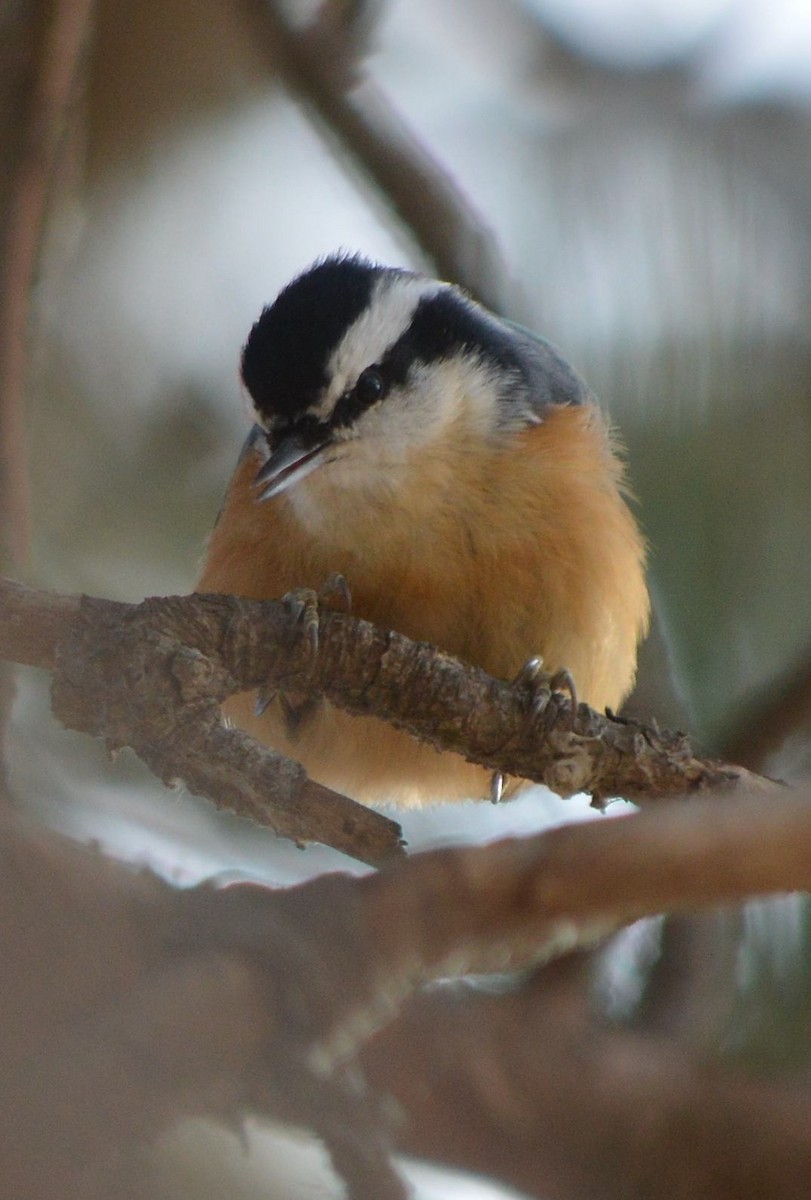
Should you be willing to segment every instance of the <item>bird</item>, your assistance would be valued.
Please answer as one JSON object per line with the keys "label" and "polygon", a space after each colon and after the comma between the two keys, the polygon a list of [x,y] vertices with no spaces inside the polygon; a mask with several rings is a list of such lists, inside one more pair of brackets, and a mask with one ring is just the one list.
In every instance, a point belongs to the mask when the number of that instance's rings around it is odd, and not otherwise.
{"label": "bird", "polygon": [[[568,672],[581,699],[598,709],[619,707],[634,683],[638,646],[647,629],[646,542],[630,505],[623,454],[613,429],[588,387],[550,342],[489,311],[453,284],[343,251],[319,260],[287,284],[255,321],[241,354],[241,377],[255,418],[208,543],[197,590],[266,600],[321,588],[330,577],[346,580],[353,615],[428,643],[501,679],[516,679],[529,660],[540,658],[547,673]],[[489,796],[492,773],[454,753],[442,752],[373,716],[352,716],[326,702],[279,695],[266,704],[245,693],[226,703],[226,717],[274,749],[301,762],[312,779],[368,805],[413,806]]]}

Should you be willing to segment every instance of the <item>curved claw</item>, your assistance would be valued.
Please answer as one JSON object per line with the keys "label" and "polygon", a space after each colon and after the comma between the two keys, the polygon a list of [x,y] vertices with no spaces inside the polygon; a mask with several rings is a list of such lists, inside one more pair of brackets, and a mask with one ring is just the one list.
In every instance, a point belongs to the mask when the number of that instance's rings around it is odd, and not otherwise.
{"label": "curved claw", "polygon": [[562,668],[550,676],[543,671],[543,659],[536,656],[528,660],[515,677],[514,684],[529,686],[531,693],[528,719],[532,722],[545,715],[545,726],[547,731],[553,727],[556,713],[549,704],[552,694],[566,692],[571,699],[570,728],[573,732],[576,724],[579,702],[575,683],[571,672],[566,668]]}
{"label": "curved claw", "polygon": [[352,598],[346,578],[338,572],[332,572],[318,591],[305,587],[292,589],[282,597],[282,602],[288,610],[295,621],[302,626],[309,646],[311,658],[315,658],[319,648],[319,609],[323,607],[336,611],[351,614]]}
{"label": "curved claw", "polygon": [[552,690],[556,692],[568,692],[571,701],[570,720],[570,729],[574,732],[577,719],[579,704],[576,686],[573,677],[567,668],[562,668],[553,675],[549,682]]}
{"label": "curved claw", "polygon": [[256,694],[254,705],[254,714],[257,718],[263,716],[267,709],[272,704],[278,693],[276,689],[270,690],[260,689]]}
{"label": "curved claw", "polygon": [[[551,676],[544,671],[543,659],[539,656],[532,656],[522,667],[513,679],[513,685],[528,688],[530,695],[527,717],[527,724],[533,726],[539,718],[543,718],[544,729],[547,733],[553,728],[558,714],[558,707],[549,703],[553,693],[568,692],[571,699],[570,729],[574,732],[578,708],[578,697],[573,677],[568,669],[562,668]],[[495,771],[491,778],[489,801],[494,804],[500,803],[503,796],[505,777],[501,771]]]}
{"label": "curved claw", "polygon": [[530,706],[529,717],[531,721],[534,721],[540,716],[547,711],[552,694],[552,690],[546,678],[533,689],[532,700]]}
{"label": "curved claw", "polygon": [[350,589],[345,576],[338,572],[331,572],[318,594],[318,599],[321,604],[329,607],[334,611],[341,611],[348,615],[352,612],[352,598]]}
{"label": "curved claw", "polygon": [[543,674],[544,661],[541,656],[533,656],[526,661],[514,678],[513,685],[532,685],[536,680],[539,674]]}
{"label": "curved claw", "polygon": [[296,588],[282,596],[282,602],[295,622],[302,627],[309,649],[311,658],[315,658],[318,652],[319,642],[319,595],[311,588]]}

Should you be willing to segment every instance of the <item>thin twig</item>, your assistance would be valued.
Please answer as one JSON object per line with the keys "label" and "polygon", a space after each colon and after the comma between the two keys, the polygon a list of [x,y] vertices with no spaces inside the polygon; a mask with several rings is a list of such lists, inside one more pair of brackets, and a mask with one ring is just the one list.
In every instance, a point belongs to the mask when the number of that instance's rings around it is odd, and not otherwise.
{"label": "thin twig", "polygon": [[267,49],[273,69],[281,72],[289,89],[313,111],[323,126],[336,137],[374,184],[427,254],[440,276],[457,282],[495,311],[515,316],[514,288],[493,234],[449,172],[414,135],[380,89],[367,78],[360,78],[355,41],[331,17],[329,6],[323,19],[302,30],[295,29],[275,0],[241,0],[261,46]]}
{"label": "thin twig", "polygon": [[27,558],[30,535],[30,502],[24,418],[24,397],[31,298],[50,188],[75,92],[76,82],[94,0],[54,0],[48,29],[42,51],[40,72],[32,102],[28,135],[12,191],[0,291],[0,492],[3,546],[15,564],[22,564]]}
{"label": "thin twig", "polygon": [[758,704],[754,705],[726,744],[725,751],[750,770],[762,770],[770,756],[776,754],[793,733],[811,731],[811,649],[807,649],[800,663],[772,686],[764,689]]}

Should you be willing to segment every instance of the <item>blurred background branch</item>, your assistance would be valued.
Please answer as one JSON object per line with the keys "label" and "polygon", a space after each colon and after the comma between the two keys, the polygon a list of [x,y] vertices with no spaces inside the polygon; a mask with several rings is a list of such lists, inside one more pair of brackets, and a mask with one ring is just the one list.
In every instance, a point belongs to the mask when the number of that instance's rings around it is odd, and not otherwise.
{"label": "blurred background branch", "polygon": [[[747,1079],[733,1068],[709,1067],[650,1034],[600,1029],[584,993],[586,960],[501,989],[502,995],[435,988],[402,1010],[421,985],[470,972],[552,959],[645,911],[688,908],[783,886],[811,886],[808,846],[811,820],[807,797],[788,797],[768,809],[751,796],[690,805],[672,804],[638,815],[480,847],[434,851],[362,880],[331,874],[287,890],[251,886],[178,890],[8,815],[0,820],[5,868],[2,874],[4,987],[0,993],[0,1050],[5,1082],[0,1129],[4,1167],[0,1192],[5,1198],[138,1195],[140,1147],[191,1112],[235,1123],[252,1111],[291,1120],[321,1133],[355,1200],[405,1196],[384,1152],[393,1133],[405,1148],[515,1184],[533,1195],[576,1199],[601,1185],[607,1196],[628,1196],[646,1179],[662,1180],[657,1195],[726,1200],[749,1178],[766,1196],[800,1197],[811,1158],[807,1090]],[[375,1086],[371,1092],[356,1073],[362,1062]],[[398,1117],[384,1099],[391,1091],[403,1107]]]}
{"label": "blurred background branch", "polygon": [[[439,277],[456,281],[493,310],[512,316],[516,307],[504,261],[493,233],[449,172],[400,117],[383,90],[368,77],[361,62],[370,35],[367,27],[362,40],[357,38],[357,24],[346,22],[343,5],[325,4],[310,26],[296,30],[278,0],[241,0],[257,34],[257,44],[269,46],[271,66],[280,71],[290,91],[312,109],[330,138],[338,137],[342,149],[366,175],[411,235],[415,237]],[[360,8],[368,27],[372,5]]]}
{"label": "blurred background branch", "polygon": [[735,760],[755,771],[762,769],[765,764],[778,757],[783,746],[790,738],[799,741],[807,738],[811,729],[811,652],[806,647],[806,652],[798,656],[797,665],[786,675],[775,682],[743,721],[729,742],[729,752]]}
{"label": "blurred background branch", "polygon": [[[92,0],[58,0],[44,5],[9,4],[0,9],[0,144],[0,319],[0,561],[22,568],[28,559],[31,533],[30,492],[25,405],[32,297],[48,201],[76,99],[82,52],[88,33]],[[0,668],[0,748],[3,744],[15,692],[12,671],[5,663]],[[5,781],[5,757],[0,758],[0,772]]]}
{"label": "blurred background branch", "polygon": [[[308,261],[340,246],[449,276],[559,343],[606,402],[628,447],[629,468],[650,542],[660,633],[644,656],[634,715],[690,728],[704,747],[796,781],[811,763],[806,695],[811,508],[811,203],[809,199],[811,18],[789,0],[646,0],[411,0],[272,3],[150,0],[131,6],[96,0],[89,56],[81,58],[78,25],[55,37],[57,14],[78,16],[82,4],[2,5],[0,48],[0,219],[7,234],[38,100],[49,95],[51,167],[37,159],[37,199],[2,268],[17,279],[15,328],[31,334],[14,371],[26,384],[28,439],[21,439],[20,391],[1,389],[4,457],[18,480],[2,511],[4,535],[25,543],[24,494],[31,494],[29,581],[47,588],[132,599],[187,590],[244,431],[236,370],[239,346],[261,306]],[[630,929],[592,959],[602,1016],[629,1028],[597,1032],[597,1062],[638,1067],[668,1061],[689,1073],[693,1048],[799,1081],[811,1062],[811,924],[805,900],[795,897]],[[283,884],[352,863],[325,850],[303,854],[174,792],[172,804],[125,753],[115,764],[52,722],[43,681],[23,671],[8,741],[8,775],[20,803],[41,820],[187,884],[217,874]],[[250,1159],[208,1124],[197,1139],[182,1132],[150,1158],[150,1198],[335,1189],[322,1163],[252,1128]],[[411,814],[403,825],[410,845],[484,838],[592,816],[584,799],[560,803],[540,789],[510,805]],[[784,1104],[761,1097],[741,1122],[748,1146],[766,1146]],[[581,1049],[550,1064],[585,1084]],[[607,1192],[608,1152],[580,1155]],[[451,1196],[453,1183],[419,1178],[420,1196]],[[745,1109],[753,1095],[736,1072],[729,1104]],[[636,1022],[669,1045],[624,1039]],[[694,1079],[714,1097],[718,1080],[711,1067]],[[789,1195],[787,1177],[769,1176],[763,1190]],[[617,1104],[620,1136],[640,1111]],[[462,1193],[469,1200],[484,1186],[466,1179]]]}
{"label": "blurred background branch", "polygon": [[[23,133],[9,139],[6,148],[8,179],[5,211],[0,214],[3,248],[0,287],[0,504],[3,552],[19,568],[27,560],[30,535],[30,508],[28,463],[24,409],[31,302],[48,200],[76,100],[82,54],[88,37],[93,0],[55,0],[35,13],[32,5],[26,14],[21,6],[6,6],[2,19],[5,26],[9,105],[4,115],[9,126],[12,111],[20,118],[20,109],[11,105],[25,98],[22,108]],[[34,78],[30,88],[25,85],[26,71]],[[46,27],[41,34],[37,27],[37,15]]]}
{"label": "blurred background branch", "polygon": [[583,1002],[584,965],[576,957],[541,971],[521,988],[499,997],[445,989],[420,996],[378,1037],[364,1056],[373,1082],[391,1089],[411,1118],[399,1136],[398,1145],[412,1153],[441,1159],[500,1178],[527,1196],[571,1200],[598,1194],[609,1200],[625,1200],[650,1188],[660,1200],[727,1200],[751,1193],[801,1200],[807,1187],[809,1097],[791,1086],[752,1080],[690,1057],[669,1041],[601,1026]]}

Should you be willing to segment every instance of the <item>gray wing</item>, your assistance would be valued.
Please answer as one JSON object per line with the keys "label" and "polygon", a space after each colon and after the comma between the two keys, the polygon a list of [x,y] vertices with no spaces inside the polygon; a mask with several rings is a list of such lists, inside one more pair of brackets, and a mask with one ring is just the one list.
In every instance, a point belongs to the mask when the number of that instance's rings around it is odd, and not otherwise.
{"label": "gray wing", "polygon": [[544,410],[550,406],[559,405],[577,405],[594,401],[594,397],[586,384],[552,344],[521,325],[505,319],[498,318],[510,331],[527,389],[524,402],[535,417],[542,417]]}

